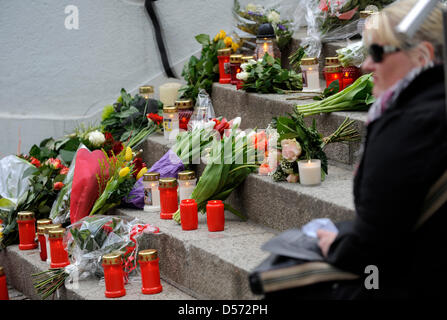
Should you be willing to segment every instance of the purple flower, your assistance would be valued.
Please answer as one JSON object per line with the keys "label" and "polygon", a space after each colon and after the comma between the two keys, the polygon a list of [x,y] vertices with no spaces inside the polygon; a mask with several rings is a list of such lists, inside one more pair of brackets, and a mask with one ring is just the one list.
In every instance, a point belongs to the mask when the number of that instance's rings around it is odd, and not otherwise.
{"label": "purple flower", "polygon": [[284,26],[280,24],[277,25],[279,29],[285,31],[286,30],[285,26]]}
{"label": "purple flower", "polygon": [[250,11],[248,11],[246,12],[250,15],[262,17],[263,15],[262,13]]}

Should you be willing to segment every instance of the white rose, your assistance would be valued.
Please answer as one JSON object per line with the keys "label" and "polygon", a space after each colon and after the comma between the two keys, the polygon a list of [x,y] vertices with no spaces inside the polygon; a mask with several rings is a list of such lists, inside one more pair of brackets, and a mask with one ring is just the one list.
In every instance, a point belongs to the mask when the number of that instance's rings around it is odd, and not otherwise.
{"label": "white rose", "polygon": [[262,63],[263,59],[261,58],[257,60],[257,63]]}
{"label": "white rose", "polygon": [[267,16],[267,20],[272,23],[275,23],[276,24],[280,22],[280,15],[275,11],[271,11]]}
{"label": "white rose", "polygon": [[237,74],[236,73],[236,78],[240,80],[245,81],[248,79],[249,73],[247,72],[241,72]]}
{"label": "white rose", "polygon": [[242,70],[246,71],[247,66],[248,68],[248,63],[242,63],[240,66]]}
{"label": "white rose", "polygon": [[93,146],[97,147],[103,145],[104,141],[105,143],[105,138],[104,134],[96,130],[89,133],[88,138],[89,141],[91,142]]}
{"label": "white rose", "polygon": [[245,9],[247,10],[245,11],[249,11],[256,12],[257,10],[257,6],[255,4],[251,3],[250,3],[248,4],[247,4]]}
{"label": "white rose", "polygon": [[247,63],[247,64],[252,65],[258,64],[257,63],[254,59],[250,59]]}

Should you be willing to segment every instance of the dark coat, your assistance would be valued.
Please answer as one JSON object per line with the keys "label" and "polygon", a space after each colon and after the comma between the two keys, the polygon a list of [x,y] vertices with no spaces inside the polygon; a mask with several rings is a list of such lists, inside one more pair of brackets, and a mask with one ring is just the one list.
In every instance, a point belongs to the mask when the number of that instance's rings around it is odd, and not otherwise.
{"label": "dark coat", "polygon": [[440,296],[447,290],[447,258],[447,204],[445,204],[416,232],[411,231],[421,213],[422,205],[428,190],[447,168],[447,118],[445,101],[444,75],[442,66],[436,66],[420,74],[399,96],[395,103],[378,119],[368,125],[364,152],[354,182],[354,196],[356,217],[353,222],[342,224],[336,239],[331,246],[328,255],[328,261],[339,268],[357,273],[366,277],[365,266],[376,265],[379,270],[379,290],[365,290],[364,285],[360,296],[386,298],[408,298]]}

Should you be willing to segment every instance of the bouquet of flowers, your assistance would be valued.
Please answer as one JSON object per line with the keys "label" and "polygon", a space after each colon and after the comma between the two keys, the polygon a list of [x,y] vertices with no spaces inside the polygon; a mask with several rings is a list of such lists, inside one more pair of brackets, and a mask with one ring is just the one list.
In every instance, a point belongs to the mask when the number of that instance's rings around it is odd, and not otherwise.
{"label": "bouquet of flowers", "polygon": [[279,59],[275,59],[267,53],[259,61],[251,60],[241,65],[242,72],[238,73],[236,77],[244,82],[242,88],[248,92],[271,93],[277,93],[281,94],[290,91],[298,91],[302,90],[302,75],[292,70],[282,69]]}
{"label": "bouquet of flowers", "polygon": [[327,137],[324,137],[317,131],[315,118],[311,127],[307,127],[304,122],[303,116],[295,111],[292,115],[274,118],[268,129],[269,141],[270,146],[266,157],[260,168],[259,173],[262,175],[271,175],[274,181],[287,181],[291,183],[299,182],[298,163],[299,160],[313,159],[321,159],[322,181],[328,173],[328,164],[326,155],[324,151],[325,146],[331,143],[346,141],[359,141],[360,135],[354,127],[354,122],[347,117],[336,131]]}
{"label": "bouquet of flowers", "polygon": [[211,94],[213,82],[218,81],[219,77],[219,71],[217,53],[218,50],[224,48],[231,48],[235,52],[239,47],[230,36],[227,36],[224,30],[220,30],[220,32],[211,40],[209,35],[205,34],[198,34],[195,38],[202,46],[201,54],[199,60],[196,56],[191,56],[190,60],[185,64],[181,74],[187,83],[179,89],[179,95],[181,99],[191,99],[194,103],[201,89],[204,89],[207,93]]}
{"label": "bouquet of flowers", "polygon": [[127,93],[125,89],[121,89],[121,94],[118,98],[116,103],[104,107],[102,117],[101,126],[104,132],[107,132],[111,135],[107,137],[108,141],[118,141],[125,143],[132,148],[136,147],[140,144],[151,134],[161,130],[161,124],[157,121],[152,120],[149,114],[158,115],[163,106],[160,101],[153,99],[146,99],[138,94],[133,97]]}
{"label": "bouquet of flowers", "polygon": [[336,50],[340,63],[343,67],[352,66],[360,67],[366,58],[366,51],[363,45],[363,41],[356,41],[343,48]]}
{"label": "bouquet of flowers", "polygon": [[86,217],[79,221],[67,227],[67,233],[64,239],[71,264],[64,268],[52,269],[32,275],[34,279],[34,286],[37,292],[44,300],[56,292],[56,290],[66,284],[91,277],[101,278],[103,276],[102,259],[103,255],[114,252],[121,252],[124,263],[125,278],[127,282],[132,272],[138,270],[136,267],[136,256],[138,252],[138,237],[144,233],[158,233],[159,229],[149,224],[142,224],[136,219],[130,219],[125,217],[115,216],[96,216],[92,217]]}
{"label": "bouquet of flowers", "polygon": [[271,23],[274,29],[279,49],[282,49],[288,45],[292,37],[293,32],[292,27],[292,20],[283,19],[279,11],[273,7],[269,8],[251,3],[248,3],[243,9],[238,0],[234,0],[233,9],[233,14],[236,24],[237,31],[241,39],[252,38],[254,39],[258,32],[259,26],[264,23]]}
{"label": "bouquet of flowers", "polygon": [[[223,135],[222,139],[213,139],[212,146],[208,158],[206,167],[193,192],[191,198],[196,200],[200,212],[205,212],[207,201],[212,200],[225,200],[230,196],[231,192],[239,186],[245,179],[248,175],[256,170],[263,158],[263,152],[255,152],[264,145],[265,140],[257,137],[262,137],[262,133],[257,134],[253,131],[247,136],[245,132],[237,131],[240,121],[234,121],[231,126],[231,131]],[[243,215],[226,203],[224,207],[242,219],[245,219]],[[173,220],[180,224],[180,209],[173,215]]]}

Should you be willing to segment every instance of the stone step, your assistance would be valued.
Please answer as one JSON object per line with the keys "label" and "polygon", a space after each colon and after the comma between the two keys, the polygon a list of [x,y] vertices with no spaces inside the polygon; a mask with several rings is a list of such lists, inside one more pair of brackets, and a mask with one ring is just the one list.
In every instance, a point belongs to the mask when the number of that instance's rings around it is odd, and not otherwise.
{"label": "stone step", "polygon": [[[45,271],[50,266],[45,262],[41,261],[38,249],[25,251],[19,250],[18,245],[12,245],[0,253],[0,263],[4,268],[8,283],[17,290],[23,293],[21,297],[25,296],[30,299],[39,300],[40,298],[35,291],[31,274]],[[188,300],[195,299],[190,295],[180,290],[162,278],[163,291],[161,293],[152,295],[145,295],[141,293],[141,281],[132,282],[131,280],[126,286],[126,296],[114,299],[127,300]],[[79,281],[79,288],[73,289],[62,287],[57,295],[53,295],[55,299],[66,300],[102,300],[109,299],[104,296],[105,288],[104,282],[97,279],[89,279]]]}
{"label": "stone step", "polygon": [[[330,165],[328,169],[329,173],[322,185],[310,187],[284,182],[273,182],[270,177],[251,174],[228,199],[228,202],[251,220],[263,226],[277,230],[284,230],[296,227],[300,227],[311,220],[317,218],[326,217],[336,221],[348,220],[354,216],[354,210],[352,190],[352,181],[353,177],[352,170]],[[154,134],[147,139],[144,146],[143,158],[149,168],[166,153],[172,144],[167,142],[162,135]],[[199,176],[203,172],[204,164],[191,166]]]}
{"label": "stone step", "polygon": [[221,232],[209,232],[206,223],[206,216],[199,213],[199,222],[197,230],[183,231],[180,225],[173,221],[160,219],[159,214],[145,211],[119,208],[114,210],[114,214],[133,217],[160,228],[160,234],[145,234],[139,240],[140,248],[157,248],[160,259],[160,273],[164,279],[168,279],[181,288],[187,288],[196,297],[200,299],[230,299],[235,300],[258,299],[262,296],[255,295],[251,292],[248,279],[249,273],[265,259],[269,254],[260,249],[262,245],[276,235],[276,231],[258,225],[251,222],[244,222],[229,212],[225,212],[225,230]]}
{"label": "stone step", "polygon": [[[223,116],[229,119],[239,116],[242,118],[241,129],[254,128],[263,129],[267,128],[273,117],[285,115],[292,112],[294,106],[314,102],[314,100],[289,100],[292,98],[307,95],[302,93],[292,94],[266,94],[248,93],[242,90],[236,90],[235,85],[214,83],[213,85],[212,98],[213,108],[217,116]],[[316,121],[318,131],[325,136],[332,134],[344,120],[347,117],[355,121],[355,127],[363,137],[365,133],[365,124],[367,112],[357,111],[351,112],[338,112],[315,115],[306,117],[305,120],[306,124],[310,126],[314,118]],[[343,167],[352,169],[354,165],[359,159],[360,142],[340,143],[334,143],[327,146],[325,151],[328,157],[333,163]]]}

